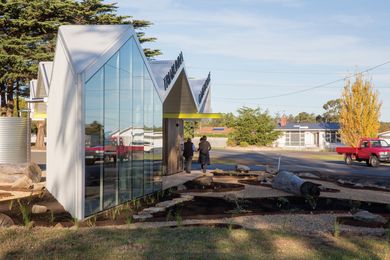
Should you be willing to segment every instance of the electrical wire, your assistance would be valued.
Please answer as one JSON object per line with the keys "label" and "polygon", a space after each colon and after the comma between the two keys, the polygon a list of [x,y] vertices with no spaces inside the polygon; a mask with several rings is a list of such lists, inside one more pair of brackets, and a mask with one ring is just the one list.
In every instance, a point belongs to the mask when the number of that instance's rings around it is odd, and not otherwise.
{"label": "electrical wire", "polygon": [[216,98],[228,100],[260,100],[274,98],[282,97],[297,94],[306,92],[320,88],[323,88],[336,83],[341,82],[356,76],[356,75],[363,74],[376,69],[385,65],[390,64],[390,60],[380,64],[369,68],[364,70],[342,78],[325,83],[321,84],[311,87],[299,90],[289,92],[281,94],[262,97],[258,97],[238,98],[220,97],[216,97]]}

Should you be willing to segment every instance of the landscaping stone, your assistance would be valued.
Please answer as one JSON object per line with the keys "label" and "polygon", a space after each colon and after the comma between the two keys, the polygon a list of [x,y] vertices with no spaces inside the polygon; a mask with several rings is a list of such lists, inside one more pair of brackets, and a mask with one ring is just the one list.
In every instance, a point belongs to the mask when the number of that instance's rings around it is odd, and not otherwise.
{"label": "landscaping stone", "polygon": [[154,217],[150,214],[139,214],[137,215],[133,215],[133,219],[136,220],[144,220]]}
{"label": "landscaping stone", "polygon": [[149,207],[151,208],[147,208],[143,209],[141,213],[143,214],[141,215],[150,214],[154,214],[156,213],[165,211],[167,209],[164,207]]}
{"label": "landscaping stone", "polygon": [[187,190],[186,186],[184,185],[180,185],[178,186],[177,187],[177,191],[182,191]]}
{"label": "landscaping stone", "polygon": [[55,228],[63,228],[63,225],[61,223],[57,223],[54,227]]}
{"label": "landscaping stone", "polygon": [[197,178],[193,180],[193,182],[199,185],[204,186],[211,186],[211,185],[213,182],[213,178],[210,176],[203,176],[198,178]]}
{"label": "landscaping stone", "polygon": [[363,210],[361,210],[354,214],[353,213],[353,218],[357,220],[369,223],[378,223],[383,224],[387,223],[387,220],[383,217],[379,215],[371,213],[367,211]]}
{"label": "landscaping stone", "polygon": [[241,165],[239,164],[237,165],[236,166],[236,171],[242,173],[249,173],[250,169],[251,168],[245,165]]}
{"label": "landscaping stone", "polygon": [[28,177],[27,176],[23,176],[14,182],[11,186],[12,189],[31,189],[33,186],[32,180]]}
{"label": "landscaping stone", "polygon": [[237,201],[238,198],[236,194],[232,193],[228,193],[230,194],[223,195],[225,196],[223,197],[226,201],[233,202]]}
{"label": "landscaping stone", "polygon": [[157,207],[161,207],[168,208],[173,206],[177,203],[175,201],[169,200],[167,201],[160,202],[155,205]]}
{"label": "landscaping stone", "polygon": [[194,199],[194,196],[190,195],[181,195],[181,198],[185,201],[190,201]]}
{"label": "landscaping stone", "polygon": [[0,182],[9,183],[13,183],[23,177],[26,176],[34,183],[36,183],[40,182],[42,176],[42,172],[38,165],[37,164],[32,162],[32,163],[9,164],[0,164]]}
{"label": "landscaping stone", "polygon": [[264,170],[268,173],[275,174],[278,172],[277,167],[276,167],[272,165],[266,165],[266,170]]}
{"label": "landscaping stone", "polygon": [[13,225],[14,225],[14,223],[12,219],[8,216],[2,213],[0,213],[0,227],[9,227]]}
{"label": "landscaping stone", "polygon": [[35,204],[34,206],[33,204],[32,211],[31,209],[32,214],[39,214],[47,212],[47,207],[45,206]]}
{"label": "landscaping stone", "polygon": [[225,173],[224,170],[220,169],[218,169],[218,168],[214,170],[210,173],[217,174],[221,174]]}

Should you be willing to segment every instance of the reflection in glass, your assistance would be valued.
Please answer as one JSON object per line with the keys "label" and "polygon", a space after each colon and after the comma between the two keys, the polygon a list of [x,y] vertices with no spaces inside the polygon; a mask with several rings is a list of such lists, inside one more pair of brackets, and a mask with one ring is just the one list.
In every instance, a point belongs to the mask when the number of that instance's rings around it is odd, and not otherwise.
{"label": "reflection in glass", "polygon": [[92,214],[161,189],[162,141],[162,104],[134,39],[130,39],[100,70],[85,83],[85,184],[85,217]]}
{"label": "reflection in glass", "polygon": [[89,215],[98,211],[101,210],[100,203],[100,198],[101,180],[103,176],[103,165],[101,161],[103,158],[104,147],[103,136],[103,79],[103,69],[100,69],[85,85],[85,98],[84,102],[85,106],[85,215]]}
{"label": "reflection in glass", "polygon": [[[144,189],[144,193],[148,194],[153,192],[153,89],[153,84],[151,79],[148,73],[145,73],[144,80]],[[143,71],[147,72],[147,71],[146,66]]]}
{"label": "reflection in glass", "polygon": [[144,194],[143,185],[143,179],[144,167],[143,163],[144,155],[144,121],[143,115],[144,111],[143,102],[143,70],[144,66],[143,61],[135,42],[133,42],[132,54],[133,84],[133,141],[132,145],[133,149],[132,156],[133,177],[132,181],[133,187],[133,198],[142,196]]}
{"label": "reflection in glass", "polygon": [[104,209],[110,208],[116,204],[116,189],[118,170],[118,165],[117,165],[119,154],[118,140],[119,128],[119,72],[118,67],[119,59],[119,55],[115,54],[107,63],[104,67],[104,136],[105,140],[104,163],[104,169],[103,196],[104,200],[103,205]]}
{"label": "reflection in glass", "polygon": [[153,92],[154,106],[153,105],[154,114],[153,112],[154,117],[153,124],[154,124],[153,135],[153,169],[154,173],[153,180],[153,187],[154,191],[162,190],[162,155],[163,137],[162,128],[163,118],[162,103],[155,89]]}
{"label": "reflection in glass", "polygon": [[119,53],[120,74],[120,115],[120,130],[119,149],[121,154],[119,162],[119,182],[118,186],[119,190],[119,202],[121,203],[131,199],[131,187],[132,165],[132,135],[133,131],[132,124],[132,77],[131,73],[132,51],[132,44],[129,40],[121,49]]}

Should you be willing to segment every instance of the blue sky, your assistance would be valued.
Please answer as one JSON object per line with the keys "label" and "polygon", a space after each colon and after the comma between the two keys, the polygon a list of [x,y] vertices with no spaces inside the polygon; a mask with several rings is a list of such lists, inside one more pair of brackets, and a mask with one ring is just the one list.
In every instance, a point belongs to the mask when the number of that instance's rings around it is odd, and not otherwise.
{"label": "blue sky", "polygon": [[[161,49],[164,54],[157,59],[175,59],[179,52],[183,51],[186,67],[190,75],[196,78],[205,77],[210,70],[212,77],[212,106],[214,112],[235,112],[240,106],[258,107],[269,110],[271,114],[279,113],[294,114],[303,111],[319,114],[323,112],[322,105],[328,100],[338,98],[341,94],[344,82],[339,82],[328,86],[297,94],[280,97],[266,98],[312,87],[339,79],[358,71],[390,61],[390,6],[388,1],[336,0],[319,1],[289,0],[213,0],[199,0],[195,1],[177,0],[117,0],[120,14],[130,15],[137,19],[147,19],[155,24],[145,32],[150,36],[158,37],[157,42],[146,46]],[[383,104],[381,120],[390,121],[390,63],[367,74],[378,91]]]}

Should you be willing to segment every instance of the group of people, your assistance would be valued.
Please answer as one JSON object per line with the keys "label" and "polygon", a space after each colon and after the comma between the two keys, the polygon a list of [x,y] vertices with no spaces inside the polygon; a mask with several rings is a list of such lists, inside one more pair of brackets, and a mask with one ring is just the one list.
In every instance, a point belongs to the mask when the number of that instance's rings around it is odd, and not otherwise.
{"label": "group of people", "polygon": [[[199,156],[198,161],[201,165],[201,170],[202,168],[203,173],[206,173],[207,167],[207,165],[210,165],[210,155],[209,151],[211,150],[211,146],[209,142],[208,143],[207,138],[208,137],[204,136],[200,139],[200,142],[197,151],[199,152]],[[191,138],[188,138],[186,142],[184,144],[183,152],[183,156],[185,160],[185,169],[186,173],[191,173],[192,163],[192,159],[195,152],[195,146],[192,142]]]}

